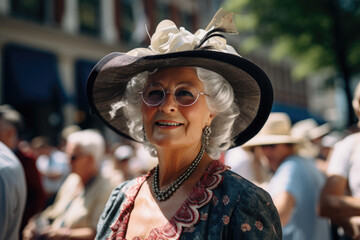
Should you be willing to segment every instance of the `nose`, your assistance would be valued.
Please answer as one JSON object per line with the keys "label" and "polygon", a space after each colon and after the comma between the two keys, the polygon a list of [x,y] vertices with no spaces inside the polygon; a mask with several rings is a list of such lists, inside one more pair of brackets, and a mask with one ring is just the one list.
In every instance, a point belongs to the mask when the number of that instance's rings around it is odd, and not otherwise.
{"label": "nose", "polygon": [[173,97],[171,92],[167,91],[164,99],[159,106],[159,110],[166,112],[173,112],[177,111],[178,104],[176,102]]}

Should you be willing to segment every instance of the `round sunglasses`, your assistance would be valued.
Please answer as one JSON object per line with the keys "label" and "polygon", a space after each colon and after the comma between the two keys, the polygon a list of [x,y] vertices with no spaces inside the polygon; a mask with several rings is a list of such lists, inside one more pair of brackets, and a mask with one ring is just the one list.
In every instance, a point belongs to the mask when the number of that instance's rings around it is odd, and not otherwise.
{"label": "round sunglasses", "polygon": [[146,86],[142,92],[139,92],[145,104],[149,106],[157,106],[161,104],[165,98],[167,93],[172,93],[174,99],[176,103],[182,106],[186,107],[195,104],[198,99],[200,94],[208,96],[207,94],[198,91],[194,86],[185,84],[178,85],[173,91],[174,92],[166,91],[159,83],[153,83]]}

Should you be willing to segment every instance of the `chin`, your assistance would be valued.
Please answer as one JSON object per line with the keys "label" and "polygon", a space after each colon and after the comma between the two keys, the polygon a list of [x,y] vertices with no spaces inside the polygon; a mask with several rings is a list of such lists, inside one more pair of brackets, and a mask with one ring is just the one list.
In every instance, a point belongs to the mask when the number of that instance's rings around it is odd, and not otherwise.
{"label": "chin", "polygon": [[175,138],[171,138],[153,139],[151,142],[151,144],[155,146],[157,148],[182,148],[192,146],[194,145],[194,143],[187,141],[182,140],[174,137]]}
{"label": "chin", "polygon": [[171,148],[176,147],[181,145],[178,141],[172,140],[155,140],[157,141],[152,141],[151,144],[153,145],[157,148],[162,148],[167,147]]}

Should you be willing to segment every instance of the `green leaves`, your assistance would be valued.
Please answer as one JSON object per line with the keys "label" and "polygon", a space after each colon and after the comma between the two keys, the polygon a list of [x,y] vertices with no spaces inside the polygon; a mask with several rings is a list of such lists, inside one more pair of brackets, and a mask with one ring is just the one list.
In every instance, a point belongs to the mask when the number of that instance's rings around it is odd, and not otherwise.
{"label": "green leaves", "polygon": [[264,44],[271,47],[271,59],[278,61],[285,57],[290,57],[299,61],[298,62],[294,72],[297,77],[303,77],[323,68],[331,68],[342,71],[338,65],[339,59],[342,55],[351,75],[359,73],[360,53],[360,34],[355,34],[359,31],[360,21],[360,0],[252,0],[228,0],[224,6],[228,10],[236,13],[235,22],[241,35],[245,36],[240,44],[242,52],[252,51]]}
{"label": "green leaves", "polygon": [[356,120],[352,114],[351,103],[352,99],[350,81],[360,74],[360,36],[359,32],[360,22],[360,0],[227,0],[225,6],[228,11],[232,11],[238,14],[236,21],[241,38],[240,48],[243,54],[261,48],[270,49],[270,59],[274,61],[280,61],[284,59],[291,59],[295,62],[292,74],[297,80],[316,73],[323,73],[324,79],[333,79],[337,76],[343,78],[345,91],[347,96],[349,125]]}

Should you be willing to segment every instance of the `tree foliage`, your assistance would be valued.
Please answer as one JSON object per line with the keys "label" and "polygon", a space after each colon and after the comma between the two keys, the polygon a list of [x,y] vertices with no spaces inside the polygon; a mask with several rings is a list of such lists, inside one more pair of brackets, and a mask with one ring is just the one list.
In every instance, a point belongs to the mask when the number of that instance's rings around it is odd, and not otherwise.
{"label": "tree foliage", "polygon": [[360,73],[360,0],[229,0],[224,4],[226,9],[237,13],[235,20],[241,33],[250,36],[243,42],[242,47],[246,47],[249,50],[256,48],[261,44],[266,44],[272,48],[272,57],[279,59],[290,56],[298,61],[294,70],[295,76],[301,78],[323,69],[332,70],[333,74],[341,77],[344,81],[345,90],[348,96],[348,101],[351,101],[350,79]]}

